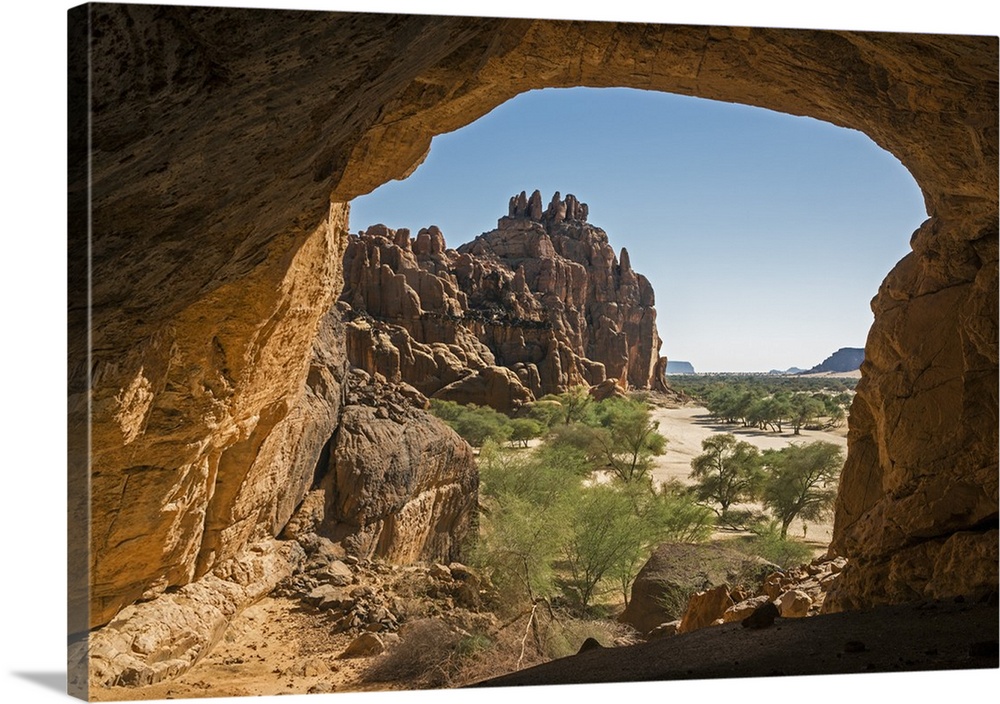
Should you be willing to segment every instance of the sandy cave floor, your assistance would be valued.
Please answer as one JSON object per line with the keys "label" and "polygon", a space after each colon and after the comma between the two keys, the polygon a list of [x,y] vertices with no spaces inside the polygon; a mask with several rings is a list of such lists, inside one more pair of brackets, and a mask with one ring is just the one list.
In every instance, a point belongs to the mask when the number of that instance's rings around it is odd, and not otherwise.
{"label": "sandy cave floor", "polygon": [[383,683],[373,684],[363,682],[363,673],[372,662],[371,658],[337,659],[355,636],[332,633],[324,620],[301,606],[297,601],[285,598],[266,597],[234,617],[221,642],[189,671],[170,681],[137,688],[91,688],[90,695],[93,701],[117,701],[319,693],[343,691],[381,691],[403,688]]}

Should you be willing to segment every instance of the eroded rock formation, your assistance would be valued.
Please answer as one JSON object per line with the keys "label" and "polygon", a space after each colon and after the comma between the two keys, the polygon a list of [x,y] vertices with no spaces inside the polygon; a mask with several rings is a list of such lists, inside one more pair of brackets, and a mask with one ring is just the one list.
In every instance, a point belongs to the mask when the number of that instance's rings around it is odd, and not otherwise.
{"label": "eroded rock formation", "polygon": [[460,558],[462,545],[471,528],[478,495],[478,477],[471,448],[453,430],[421,408],[427,401],[411,387],[384,383],[359,370],[352,370],[347,401],[327,455],[320,457],[314,492],[322,498],[322,511],[317,510],[316,499],[303,503],[315,524],[305,527],[300,520],[296,530],[313,532],[343,544],[351,554],[362,557],[377,556],[391,562],[406,563],[422,560],[454,560]]}
{"label": "eroded rock formation", "polygon": [[[235,9],[93,4],[73,11],[70,49],[70,292],[69,403],[71,525],[93,525],[74,534],[70,547],[71,631],[85,632],[148,592],[187,585],[246,548],[253,534],[275,533],[299,490],[281,427],[303,400],[319,323],[338,295],[349,200],[416,168],[434,136],[464,126],[520,92],[536,88],[580,85],[637,87],[757,105],[860,130],[900,159],[923,189],[929,218],[911,240],[912,251],[888,276],[874,303],[875,318],[850,423],[849,452],[838,504],[833,547],[850,560],[837,597],[846,606],[996,585],[998,402],[997,308],[998,72],[996,37],[292,12]],[[948,576],[983,560],[994,568],[974,584],[957,584]]]}
{"label": "eroded rock formation", "polygon": [[510,199],[509,214],[499,219],[498,228],[452,250],[437,227],[422,229],[414,239],[406,228],[394,231],[379,224],[349,238],[344,260],[345,282],[341,300],[348,318],[348,354],[351,364],[394,381],[406,381],[428,396],[467,403],[488,404],[506,413],[547,393],[558,393],[577,385],[596,385],[610,379],[622,388],[648,388],[662,381],[653,289],[646,278],[632,270],[627,250],[622,249],[619,261],[604,231],[586,222],[588,207],[569,194],[564,201],[557,192],[543,211],[539,191],[528,197],[525,192]]}

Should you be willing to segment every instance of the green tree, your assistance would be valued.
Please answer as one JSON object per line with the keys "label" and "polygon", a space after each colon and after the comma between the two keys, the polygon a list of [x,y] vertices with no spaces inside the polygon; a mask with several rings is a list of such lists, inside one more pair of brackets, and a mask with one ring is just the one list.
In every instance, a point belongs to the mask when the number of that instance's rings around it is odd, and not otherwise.
{"label": "green tree", "polygon": [[828,409],[821,399],[802,393],[797,393],[792,396],[791,401],[791,414],[790,419],[796,435],[800,435],[800,429],[810,421],[826,413]]}
{"label": "green tree", "polygon": [[575,386],[561,394],[544,396],[542,401],[555,400],[560,404],[561,410],[559,417],[563,425],[584,420],[593,402],[593,398],[590,396],[588,386]]}
{"label": "green tree", "polygon": [[510,421],[510,431],[509,440],[514,445],[520,445],[526,448],[530,440],[534,439],[542,435],[544,431],[544,426],[536,420],[529,418],[518,418]]}
{"label": "green tree", "polygon": [[702,441],[703,453],[692,460],[690,478],[697,480],[692,490],[699,501],[717,504],[720,508],[717,514],[725,520],[733,504],[755,500],[758,496],[764,480],[761,454],[755,446],[727,433],[712,435]]}
{"label": "green tree", "polygon": [[600,426],[594,434],[594,452],[614,476],[625,482],[648,480],[648,475],[653,463],[653,457],[664,454],[667,439],[658,432],[659,422],[651,420],[648,405],[643,402],[624,399],[609,399],[599,404],[597,412]]}
{"label": "green tree", "polygon": [[471,553],[472,561],[487,571],[504,600],[503,606],[515,606],[539,597],[549,598],[554,592],[553,563],[562,551],[571,521],[573,498],[581,485],[579,477],[560,468],[541,463],[531,456],[503,449],[497,443],[490,441],[483,446],[479,456],[480,488],[482,511],[479,535]]}
{"label": "green tree", "polygon": [[580,498],[575,504],[570,535],[565,547],[565,556],[572,575],[572,584],[577,590],[581,606],[586,607],[590,602],[599,584],[616,566],[632,560],[642,549],[644,527],[627,494],[619,488],[611,485],[597,484],[582,490]]}
{"label": "green tree", "polygon": [[843,454],[841,448],[833,443],[822,441],[806,444],[792,444],[780,450],[766,450],[763,456],[768,473],[762,492],[763,503],[781,524],[780,538],[785,538],[791,522],[797,517],[812,520],[818,519],[829,513],[836,496],[838,479],[843,465]]}
{"label": "green tree", "polygon": [[571,531],[565,547],[565,556],[572,575],[571,582],[582,607],[587,607],[605,584],[618,586],[627,604],[629,587],[638,571],[658,544],[667,540],[695,542],[706,539],[710,534],[713,522],[710,510],[695,504],[676,487],[650,492],[635,484],[594,484],[584,488],[574,507]]}
{"label": "green tree", "polygon": [[446,423],[471,445],[479,447],[491,439],[501,443],[509,438],[512,430],[510,418],[490,407],[481,407],[474,404],[465,405],[450,401],[431,399],[431,412]]}

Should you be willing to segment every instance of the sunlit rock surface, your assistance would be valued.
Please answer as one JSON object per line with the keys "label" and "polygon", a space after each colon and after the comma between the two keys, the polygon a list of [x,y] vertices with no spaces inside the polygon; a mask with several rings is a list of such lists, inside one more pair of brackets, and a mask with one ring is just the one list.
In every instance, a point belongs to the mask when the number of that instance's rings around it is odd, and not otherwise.
{"label": "sunlit rock surface", "polygon": [[500,218],[498,228],[452,250],[437,227],[424,228],[413,239],[407,229],[391,230],[379,224],[349,238],[344,260],[345,285],[340,304],[349,306],[348,355],[353,365],[391,380],[408,382],[432,398],[491,406],[507,413],[547,393],[558,393],[577,385],[597,385],[609,379],[623,388],[651,388],[661,382],[653,289],[646,278],[632,270],[627,249],[617,257],[604,231],[586,222],[587,206],[569,194],[564,201],[557,192],[544,212],[539,191],[529,199],[524,192],[510,200],[510,215]]}

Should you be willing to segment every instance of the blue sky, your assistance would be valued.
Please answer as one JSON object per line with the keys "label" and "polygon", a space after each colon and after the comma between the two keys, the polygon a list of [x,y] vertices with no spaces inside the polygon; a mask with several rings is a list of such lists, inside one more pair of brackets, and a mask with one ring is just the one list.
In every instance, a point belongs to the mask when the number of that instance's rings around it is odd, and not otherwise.
{"label": "blue sky", "polygon": [[606,230],[614,248],[628,247],[635,269],[650,278],[657,296],[658,324],[667,357],[692,362],[698,371],[763,371],[815,365],[841,346],[863,346],[872,320],[870,302],[886,273],[908,250],[909,235],[926,218],[922,194],[902,164],[863,134],[811,119],[740,105],[638,90],[573,88],[535,91],[518,96],[461,130],[435,138],[428,159],[405,181],[391,182],[352,203],[351,231],[381,222],[393,228],[438,225],[452,247],[494,228],[510,196],[523,190],[541,189],[545,203],[555,191],[574,194],[590,206],[590,222]]}

